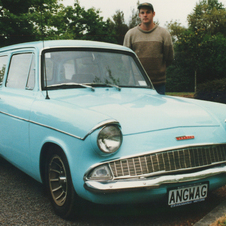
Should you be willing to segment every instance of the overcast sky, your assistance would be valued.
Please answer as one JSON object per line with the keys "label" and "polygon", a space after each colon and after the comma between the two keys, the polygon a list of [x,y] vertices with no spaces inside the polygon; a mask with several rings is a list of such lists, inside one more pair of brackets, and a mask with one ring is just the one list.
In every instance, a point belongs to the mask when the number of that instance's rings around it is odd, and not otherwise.
{"label": "overcast sky", "polygon": [[[159,21],[160,26],[165,26],[166,22],[170,22],[171,20],[180,22],[183,26],[187,27],[187,17],[193,10],[197,3],[199,3],[199,0],[154,0],[148,1],[144,0],[144,1],[140,0],[140,3],[149,2],[153,4],[155,12],[156,12],[155,21]],[[85,7],[86,10],[93,7],[102,11],[100,15],[104,17],[104,21],[108,18],[112,18],[116,11],[117,10],[123,11],[125,18],[126,22],[128,22],[132,14],[132,9],[136,9],[137,5],[137,0],[79,0],[80,6]],[[64,0],[60,1],[65,5],[73,5],[75,1],[73,0]],[[219,0],[225,6],[226,8],[226,0]]]}

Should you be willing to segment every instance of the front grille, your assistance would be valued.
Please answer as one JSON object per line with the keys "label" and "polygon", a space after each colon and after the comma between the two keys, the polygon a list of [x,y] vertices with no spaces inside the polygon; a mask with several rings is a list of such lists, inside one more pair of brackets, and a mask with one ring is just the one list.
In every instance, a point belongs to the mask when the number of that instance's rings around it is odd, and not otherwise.
{"label": "front grille", "polygon": [[183,170],[189,170],[197,168],[209,166],[212,164],[216,164],[221,163],[226,161],[226,144],[221,145],[211,145],[203,146],[189,147],[181,149],[177,149],[165,151],[139,156],[113,161],[109,163],[111,169],[115,178],[126,177],[133,177],[145,175],[149,174],[152,175],[176,171]]}

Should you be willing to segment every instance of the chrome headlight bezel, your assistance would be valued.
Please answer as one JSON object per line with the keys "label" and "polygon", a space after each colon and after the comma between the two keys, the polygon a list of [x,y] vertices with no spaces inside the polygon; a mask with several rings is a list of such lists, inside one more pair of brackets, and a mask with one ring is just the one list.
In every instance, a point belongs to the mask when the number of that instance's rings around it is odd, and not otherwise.
{"label": "chrome headlight bezel", "polygon": [[101,165],[94,168],[90,171],[89,172],[87,175],[86,173],[85,180],[112,180],[112,174],[110,170],[108,165],[106,164],[102,165]]}
{"label": "chrome headlight bezel", "polygon": [[118,150],[121,146],[123,139],[122,133],[121,130],[118,125],[114,125],[110,124],[103,127],[99,132],[97,136],[97,144],[100,150],[105,154],[112,154],[118,151]]}

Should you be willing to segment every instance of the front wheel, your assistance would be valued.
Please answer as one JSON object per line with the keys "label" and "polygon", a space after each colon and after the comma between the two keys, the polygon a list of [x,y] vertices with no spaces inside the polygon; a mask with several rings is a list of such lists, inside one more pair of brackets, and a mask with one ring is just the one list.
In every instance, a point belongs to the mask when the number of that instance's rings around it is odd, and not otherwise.
{"label": "front wheel", "polygon": [[59,148],[54,148],[56,149],[50,151],[45,165],[46,187],[50,197],[52,205],[56,214],[65,219],[69,219],[75,216],[77,212],[79,205],[79,199],[74,189],[72,182],[69,166],[67,159],[65,155]]}

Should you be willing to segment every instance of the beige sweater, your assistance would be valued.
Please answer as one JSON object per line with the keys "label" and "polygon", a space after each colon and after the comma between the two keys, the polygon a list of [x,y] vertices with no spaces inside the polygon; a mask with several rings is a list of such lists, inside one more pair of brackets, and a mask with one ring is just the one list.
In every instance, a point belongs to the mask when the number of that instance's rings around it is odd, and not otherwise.
{"label": "beige sweater", "polygon": [[157,85],[158,84],[164,84],[166,81],[166,67],[172,63],[173,59],[173,46],[171,36],[167,30],[157,25],[150,31],[145,31],[141,29],[139,25],[131,29],[127,32],[125,36],[123,45],[132,49],[137,55],[150,78],[153,84]]}

